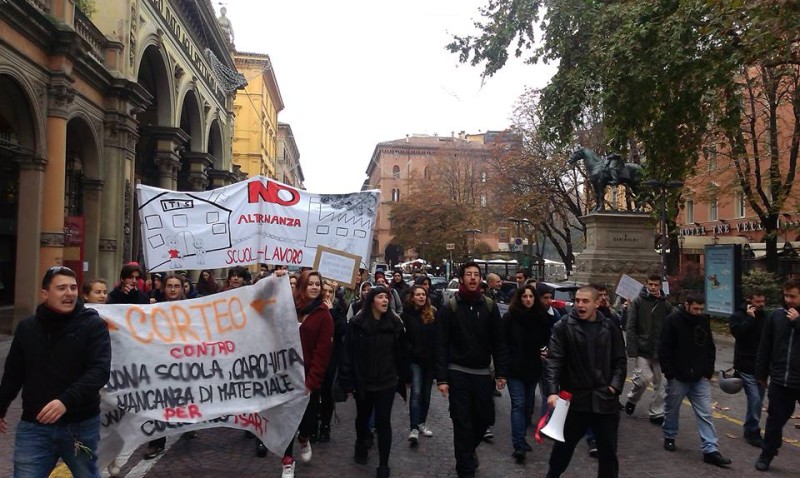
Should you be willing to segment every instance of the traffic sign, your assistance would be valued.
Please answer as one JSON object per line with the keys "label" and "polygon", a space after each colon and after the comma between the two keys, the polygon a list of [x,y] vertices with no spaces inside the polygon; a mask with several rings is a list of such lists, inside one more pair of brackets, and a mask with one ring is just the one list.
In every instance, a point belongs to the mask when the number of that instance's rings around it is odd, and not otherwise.
{"label": "traffic sign", "polygon": [[446,250],[455,250],[455,244],[453,243],[447,243],[446,246]]}

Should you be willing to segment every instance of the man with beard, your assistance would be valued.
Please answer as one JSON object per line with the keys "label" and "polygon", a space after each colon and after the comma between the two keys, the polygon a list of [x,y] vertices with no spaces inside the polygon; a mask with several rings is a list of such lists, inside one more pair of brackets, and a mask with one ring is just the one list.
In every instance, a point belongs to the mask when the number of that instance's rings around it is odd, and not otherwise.
{"label": "man with beard", "polygon": [[747,409],[743,427],[744,431],[743,435],[748,444],[760,448],[763,442],[759,425],[761,416],[762,404],[766,389],[759,384],[755,376],[755,366],[758,347],[766,319],[765,308],[766,300],[764,292],[760,290],[754,290],[748,296],[746,303],[735,312],[729,319],[730,330],[735,339],[734,358],[733,365],[737,376],[742,379],[747,400]]}
{"label": "man with beard", "polygon": [[623,389],[627,368],[624,340],[620,328],[598,311],[599,297],[597,290],[591,287],[583,287],[576,292],[574,308],[569,315],[554,325],[545,367],[546,392],[548,396],[548,406],[554,409],[560,392],[565,391],[572,394],[569,411],[563,428],[564,442],[555,442],[550,457],[547,478],[557,478],[567,469],[576,445],[591,427],[594,433],[598,451],[598,477],[607,478],[618,476],[617,441],[619,418],[619,395]]}
{"label": "man with beard", "polygon": [[720,467],[729,465],[731,460],[723,456],[718,449],[718,436],[713,423],[711,384],[710,380],[713,376],[716,352],[708,316],[703,314],[705,299],[703,295],[698,293],[690,293],[685,300],[683,309],[674,312],[667,317],[662,330],[659,347],[659,355],[663,372],[667,380],[664,421],[662,428],[664,439],[664,449],[671,452],[676,450],[675,440],[678,434],[680,409],[683,399],[687,397],[694,411],[700,436],[704,462]]}
{"label": "man with beard", "polygon": [[[449,397],[450,415],[452,420],[456,470],[458,478],[473,478],[478,464],[475,450],[484,437],[484,433],[494,420],[493,391],[505,387],[508,364],[508,354],[498,307],[480,293],[481,272],[477,262],[466,262],[459,270],[459,289],[451,300],[440,308],[436,321],[438,342],[437,347],[437,384],[442,396]],[[493,358],[497,378],[492,380],[489,369]]]}
{"label": "man with beard", "polygon": [[769,378],[768,397],[769,401],[768,414],[761,454],[756,463],[756,470],[767,471],[773,458],[777,455],[782,441],[782,429],[794,412],[795,406],[800,400],[800,281],[790,280],[785,283],[783,288],[784,300],[784,307],[773,312],[765,324],[759,346],[756,362],[756,379],[765,387]]}

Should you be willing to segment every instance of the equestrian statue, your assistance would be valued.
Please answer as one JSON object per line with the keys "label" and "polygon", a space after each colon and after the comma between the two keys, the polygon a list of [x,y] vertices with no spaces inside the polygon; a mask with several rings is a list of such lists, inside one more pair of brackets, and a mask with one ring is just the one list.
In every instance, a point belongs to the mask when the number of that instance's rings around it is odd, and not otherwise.
{"label": "equestrian statue", "polygon": [[587,148],[580,148],[570,155],[568,164],[573,165],[582,159],[596,198],[596,206],[591,210],[600,211],[605,210],[604,203],[605,188],[609,185],[613,186],[622,185],[627,187],[633,198],[637,198],[639,193],[642,171],[641,166],[635,163],[623,162],[621,157],[615,153],[611,153],[601,158],[593,151]]}

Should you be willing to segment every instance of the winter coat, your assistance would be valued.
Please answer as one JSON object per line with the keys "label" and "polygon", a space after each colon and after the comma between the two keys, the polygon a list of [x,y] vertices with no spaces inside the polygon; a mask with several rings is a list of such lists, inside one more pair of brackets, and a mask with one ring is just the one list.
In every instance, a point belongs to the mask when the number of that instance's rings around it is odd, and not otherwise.
{"label": "winter coat", "polygon": [[682,382],[696,382],[703,378],[709,379],[713,377],[716,351],[710,326],[710,321],[707,315],[693,316],[684,309],[680,309],[667,317],[662,330],[659,348],[659,359],[662,372],[667,379],[676,379]]}
{"label": "winter coat", "polygon": [[305,373],[305,385],[308,390],[315,391],[320,389],[327,370],[333,347],[334,323],[327,305],[321,303],[311,313],[306,316],[299,329],[303,352]]}
{"label": "winter coat", "polygon": [[[618,395],[622,392],[627,371],[627,362],[624,342],[621,330],[609,319],[598,312],[594,323],[580,320],[574,308],[570,314],[554,325],[547,358],[545,362],[545,385],[547,395],[557,394],[563,390],[572,393],[571,409],[604,414],[619,413]],[[585,327],[596,327],[594,343],[589,343]],[[616,394],[609,391],[609,386],[615,388]]]}
{"label": "winter coat", "polygon": [[509,359],[508,378],[515,378],[527,383],[534,383],[539,381],[542,373],[542,360],[540,354],[542,348],[548,345],[550,336],[549,325],[550,316],[546,311],[538,312],[531,309],[525,310],[511,310],[504,315],[503,320],[508,351]]}
{"label": "winter coat", "polygon": [[377,321],[372,315],[370,310],[363,310],[348,323],[339,372],[339,383],[345,392],[354,392],[358,397],[366,392],[380,391],[395,387],[409,382],[406,337],[404,326],[400,318],[391,311],[387,311]]}
{"label": "winter coat", "polygon": [[406,307],[401,317],[405,326],[408,346],[408,358],[411,363],[418,364],[425,368],[431,368],[435,366],[436,362],[437,330],[435,321],[428,324],[424,324],[419,310],[413,307]]}
{"label": "winter coat", "polygon": [[459,293],[455,293],[456,310],[447,302],[439,309],[436,320],[437,330],[437,367],[436,378],[438,383],[447,383],[449,364],[472,369],[488,369],[493,359],[496,378],[506,378],[508,367],[508,352],[502,322],[497,304],[493,303],[490,310],[485,297],[481,296],[477,302],[471,303],[464,300]]}
{"label": "winter coat", "polygon": [[766,381],[768,376],[772,382],[784,387],[800,390],[800,319],[791,322],[787,316],[786,310],[781,308],[773,312],[767,320],[762,333],[756,361],[756,378],[760,381]]}
{"label": "winter coat", "polygon": [[757,352],[763,329],[767,318],[763,309],[755,311],[755,318],[747,314],[747,304],[743,304],[729,319],[729,325],[731,333],[735,338],[734,355],[733,367],[739,372],[749,374],[755,374]]}
{"label": "winter coat", "polygon": [[[5,362],[5,369],[0,386],[0,417],[5,417],[8,407],[22,388],[22,421],[37,422],[36,416],[51,400],[59,399],[67,409],[57,423],[76,423],[97,416],[100,412],[100,390],[108,383],[110,372],[111,348],[108,327],[95,310],[78,304],[73,315],[58,314],[42,305],[37,308],[37,314],[20,321]],[[48,326],[47,321],[59,321],[54,327]]]}
{"label": "winter coat", "polygon": [[665,318],[672,312],[672,306],[666,301],[664,292],[658,298],[648,293],[647,288],[643,287],[639,295],[633,300],[628,309],[628,314],[626,326],[627,348],[628,357],[640,357],[651,359],[658,359],[660,336]]}

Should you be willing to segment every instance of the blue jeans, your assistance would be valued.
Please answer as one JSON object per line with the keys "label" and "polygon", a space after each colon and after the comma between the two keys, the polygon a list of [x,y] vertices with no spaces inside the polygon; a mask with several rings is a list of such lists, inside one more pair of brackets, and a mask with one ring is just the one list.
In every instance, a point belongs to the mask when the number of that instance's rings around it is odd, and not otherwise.
{"label": "blue jeans", "polygon": [[435,367],[426,367],[416,363],[411,363],[410,366],[412,380],[411,385],[409,404],[410,425],[410,429],[418,429],[419,423],[426,423],[430,402],[432,385],[435,375]]}
{"label": "blue jeans", "polygon": [[683,398],[688,398],[694,411],[701,440],[702,452],[706,454],[718,451],[718,437],[712,419],[712,401],[710,380],[703,378],[695,382],[683,382],[676,379],[668,380],[666,388],[665,415],[665,420],[662,426],[662,430],[665,438],[674,439],[678,436],[680,408]]}
{"label": "blue jeans", "polygon": [[[58,425],[47,425],[20,420],[16,431],[14,455],[14,478],[36,478],[47,477],[56,465],[59,458],[63,460],[75,478],[100,478],[96,454],[100,431],[100,416],[77,423]],[[86,447],[76,453],[76,440]]]}
{"label": "blue jeans", "polygon": [[525,382],[519,379],[509,378],[507,382],[507,386],[511,401],[511,410],[510,414],[512,434],[512,444],[515,449],[523,449],[525,442],[525,435],[528,427],[531,422],[531,416],[535,401],[535,391],[538,381],[529,382]]}
{"label": "blue jeans", "polygon": [[743,427],[745,433],[755,433],[760,431],[760,421],[764,396],[766,391],[757,381],[753,374],[747,374],[739,372],[738,376],[742,379],[744,386],[744,391],[747,398],[747,411]]}

